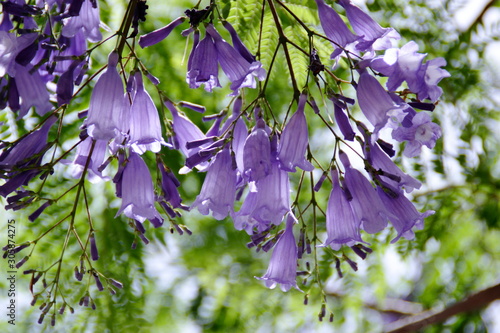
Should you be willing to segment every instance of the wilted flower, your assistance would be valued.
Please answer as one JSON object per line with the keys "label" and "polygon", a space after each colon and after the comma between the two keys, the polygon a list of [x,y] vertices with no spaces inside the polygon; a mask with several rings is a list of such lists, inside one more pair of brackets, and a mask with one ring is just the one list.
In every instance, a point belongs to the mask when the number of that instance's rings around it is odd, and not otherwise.
{"label": "wilted flower", "polygon": [[108,141],[116,136],[121,126],[120,120],[124,105],[124,90],[122,80],[116,68],[119,56],[116,52],[111,52],[108,58],[108,66],[105,72],[98,79],[91,96],[88,114],[88,118],[86,122],[88,130],[88,134],[95,139]]}
{"label": "wilted flower", "polygon": [[154,190],[151,176],[148,167],[139,155],[131,153],[120,180],[121,188],[122,205],[116,215],[117,216],[122,213],[132,219],[143,222],[147,219],[156,227],[162,226],[163,220],[154,205]]}
{"label": "wilted flower", "polygon": [[144,88],[141,72],[136,72],[134,75],[135,78],[136,90],[130,110],[130,122],[129,143],[135,152],[141,154],[148,150],[156,153],[160,151],[162,144],[167,145],[162,136],[159,116],[155,105],[149,94]]}
{"label": "wilted flower", "polygon": [[280,140],[278,159],[279,160],[281,169],[290,172],[295,172],[297,166],[305,171],[311,171],[315,169],[310,162],[306,160],[305,156],[308,144],[308,131],[307,124],[304,112],[304,109],[307,98],[307,94],[303,93],[300,97],[296,113],[292,116],[283,130]]}
{"label": "wilted flower", "polygon": [[287,292],[293,287],[300,291],[301,291],[296,282],[296,275],[298,255],[298,250],[293,233],[293,226],[297,221],[291,211],[287,218],[286,227],[284,232],[279,239],[276,244],[272,254],[267,272],[263,277],[255,277],[260,280],[264,280],[267,287],[271,289],[275,288],[278,283],[282,291]]}
{"label": "wilted flower", "polygon": [[236,190],[236,172],[233,168],[232,158],[228,148],[225,148],[217,154],[208,168],[206,177],[200,193],[192,205],[192,208],[197,207],[201,214],[206,215],[211,211],[214,218],[218,220],[223,219],[233,212],[233,208]]}
{"label": "wilted flower", "polygon": [[329,246],[334,250],[339,250],[342,245],[352,246],[357,242],[363,242],[360,233],[360,221],[356,216],[349,201],[348,201],[345,193],[340,186],[337,170],[333,169],[331,173],[333,184],[333,188],[331,192],[327,207],[326,216],[327,239],[322,246]]}

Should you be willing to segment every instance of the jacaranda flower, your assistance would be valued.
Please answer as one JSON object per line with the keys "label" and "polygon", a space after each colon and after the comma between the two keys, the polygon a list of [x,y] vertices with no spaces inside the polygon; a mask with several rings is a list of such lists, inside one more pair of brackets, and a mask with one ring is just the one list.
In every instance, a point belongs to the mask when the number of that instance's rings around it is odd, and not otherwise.
{"label": "jacaranda flower", "polygon": [[139,45],[143,48],[153,45],[161,41],[167,37],[172,31],[176,27],[182,23],[185,19],[185,17],[179,17],[164,27],[142,36],[139,39]]}
{"label": "jacaranda flower", "polygon": [[99,29],[100,22],[98,1],[84,0],[83,2],[78,16],[74,16],[67,18],[63,20],[64,26],[62,30],[62,35],[68,37],[73,37],[78,31],[82,30],[86,39],[90,42],[94,43],[98,42],[102,39],[102,35]]}
{"label": "jacaranda flower", "polygon": [[376,233],[382,230],[387,226],[388,220],[388,212],[377,194],[376,190],[361,172],[351,167],[349,160],[346,154],[342,152],[340,154],[340,158],[345,169],[345,187],[349,192],[352,197],[350,202],[356,217],[360,220],[362,229],[371,234]]}
{"label": "jacaranda flower", "polygon": [[16,75],[15,80],[18,92],[22,100],[21,108],[19,114],[20,119],[25,116],[31,107],[35,107],[37,114],[43,115],[50,111],[53,107],[49,100],[49,95],[45,83],[37,70],[36,70],[31,73],[33,66],[28,64],[26,67],[16,64]]}
{"label": "jacaranda flower", "polygon": [[305,105],[307,98],[307,94],[301,94],[296,112],[290,119],[283,130],[280,140],[278,156],[281,169],[290,172],[295,172],[297,166],[305,171],[310,171],[315,170],[313,166],[305,157],[308,145],[308,130],[304,110]]}
{"label": "jacaranda flower", "polygon": [[429,210],[423,213],[418,212],[412,203],[406,198],[402,192],[395,189],[390,189],[385,190],[379,187],[377,190],[380,198],[387,209],[391,214],[390,218],[391,222],[398,234],[391,242],[392,243],[396,242],[401,236],[410,240],[414,238],[413,228],[419,229],[423,229],[423,222],[426,217],[434,214],[436,212]]}
{"label": "jacaranda flower", "polygon": [[265,122],[260,118],[249,136],[246,139],[243,150],[243,154],[244,176],[250,181],[257,181],[267,176],[271,171],[271,150],[269,137],[265,129]]}
{"label": "jacaranda flower", "polygon": [[116,68],[118,61],[118,54],[112,51],[108,58],[108,66],[105,72],[99,78],[96,83],[91,96],[88,117],[86,123],[89,135],[97,140],[104,140],[108,141],[117,135],[121,126],[120,120],[124,105],[124,90],[122,80]]}
{"label": "jacaranda flower", "polygon": [[136,72],[134,75],[136,87],[136,90],[130,110],[130,122],[129,143],[135,152],[141,154],[148,150],[156,153],[160,151],[162,144],[167,145],[162,136],[160,120],[156,106],[148,93],[144,88],[141,72]]}
{"label": "jacaranda flower", "polygon": [[235,199],[236,187],[236,172],[233,168],[232,158],[228,148],[225,148],[216,155],[213,161],[208,168],[206,177],[200,193],[192,205],[192,208],[197,207],[200,213],[207,216],[211,210],[214,219],[221,220],[228,216],[228,214],[232,213]]}
{"label": "jacaranda flower", "polygon": [[279,284],[282,291],[287,292],[293,287],[298,290],[301,291],[296,282],[296,275],[298,255],[298,250],[293,231],[293,225],[297,222],[291,211],[287,218],[286,227],[284,232],[279,239],[276,244],[272,254],[266,274],[262,277],[256,277],[257,279],[265,281],[266,287],[273,289]]}
{"label": "jacaranda flower", "polygon": [[155,201],[153,183],[148,167],[138,154],[131,153],[125,166],[120,180],[121,188],[122,205],[116,215],[117,216],[122,213],[129,218],[142,222],[148,219],[155,227],[159,227],[163,223],[163,219],[154,206]]}
{"label": "jacaranda flower", "polygon": [[101,171],[99,171],[99,167],[103,164],[107,150],[107,141],[101,140],[96,140],[92,151],[92,155],[89,157],[90,152],[94,140],[90,137],[88,137],[77,146],[75,157],[73,161],[69,163],[65,161],[62,162],[70,166],[70,173],[73,178],[80,178],[89,158],[87,173],[89,181],[92,183],[96,183],[102,180],[109,180],[109,177],[103,176]]}
{"label": "jacaranda flower", "polygon": [[329,246],[334,250],[339,250],[342,245],[352,246],[357,242],[363,242],[360,233],[360,225],[361,221],[356,217],[349,201],[348,201],[345,193],[340,186],[337,170],[333,169],[331,173],[333,184],[333,186],[328,203],[326,214],[326,219],[327,239],[322,246]]}
{"label": "jacaranda flower", "polygon": [[247,87],[252,88],[256,88],[256,77],[261,81],[265,79],[266,73],[260,62],[256,61],[250,63],[234,48],[224,40],[213,26],[211,23],[206,28],[206,32],[211,35],[215,43],[217,54],[217,58],[222,69],[232,83],[230,88],[234,91],[232,95],[236,95],[239,93],[239,89]]}
{"label": "jacaranda flower", "polygon": [[318,8],[318,13],[322,27],[326,35],[333,43],[335,49],[330,58],[333,59],[342,53],[347,46],[362,38],[351,32],[338,13],[334,9],[329,6],[322,0],[316,0]]}
{"label": "jacaranda flower", "polygon": [[196,38],[199,38],[199,33],[195,31],[195,42],[188,63],[188,70],[186,80],[190,88],[199,88],[203,83],[205,91],[210,92],[216,87],[221,87],[218,78],[218,59],[215,44],[211,36],[207,33],[204,39],[198,43]]}

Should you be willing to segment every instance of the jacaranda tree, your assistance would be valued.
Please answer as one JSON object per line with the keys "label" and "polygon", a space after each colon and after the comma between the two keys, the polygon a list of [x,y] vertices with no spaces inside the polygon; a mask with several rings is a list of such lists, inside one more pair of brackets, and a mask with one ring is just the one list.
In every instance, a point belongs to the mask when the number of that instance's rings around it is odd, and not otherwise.
{"label": "jacaranda tree", "polygon": [[178,331],[329,331],[341,326],[344,331],[399,331],[421,328],[484,331],[487,320],[479,310],[500,296],[497,278],[499,265],[498,133],[498,71],[485,86],[488,46],[500,33],[486,24],[486,14],[497,9],[494,0],[484,6],[476,20],[461,30],[450,24],[454,1],[423,2],[379,1],[365,4],[348,0],[223,0],[217,1],[3,0],[0,29],[0,193],[5,211],[2,215],[4,266],[10,280],[2,279],[8,300],[4,328],[19,331],[41,330],[135,332]]}

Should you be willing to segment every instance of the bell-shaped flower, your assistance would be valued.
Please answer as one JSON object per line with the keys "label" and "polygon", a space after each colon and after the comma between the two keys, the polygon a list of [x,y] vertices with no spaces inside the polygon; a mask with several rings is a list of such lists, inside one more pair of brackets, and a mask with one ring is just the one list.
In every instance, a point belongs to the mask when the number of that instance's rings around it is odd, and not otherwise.
{"label": "bell-shaped flower", "polygon": [[387,226],[388,220],[388,212],[377,194],[375,189],[364,175],[359,171],[351,167],[349,160],[346,154],[342,152],[340,154],[340,158],[345,169],[345,173],[344,186],[349,192],[352,197],[350,201],[351,205],[356,216],[361,222],[361,228],[371,234],[376,233],[382,230]]}
{"label": "bell-shaped flower", "polygon": [[38,35],[37,33],[32,33],[24,34],[18,37],[17,37],[15,33],[9,33],[5,31],[0,31],[0,39],[1,43],[0,52],[0,78],[5,76],[7,74],[12,77],[15,77],[16,73],[16,64],[15,60],[19,53],[32,43],[37,39]]}
{"label": "bell-shaped flower", "polygon": [[102,39],[102,35],[99,29],[100,23],[99,10],[98,1],[84,0],[81,6],[78,16],[72,16],[63,20],[63,24],[62,35],[68,37],[72,37],[81,30],[88,41],[94,43],[98,42]]}
{"label": "bell-shaped flower", "polygon": [[400,39],[400,35],[392,28],[383,28],[367,14],[349,0],[339,0],[339,4],[344,7],[348,19],[353,29],[357,35],[363,37],[362,41],[358,42],[356,49],[361,52],[377,50],[383,50],[392,47],[392,39]]}
{"label": "bell-shaped flower", "polygon": [[154,205],[155,201],[153,183],[148,167],[138,154],[131,153],[121,175],[120,186],[122,200],[122,204],[116,216],[122,213],[126,216],[139,222],[143,222],[147,219],[156,227],[162,226],[163,220]]}
{"label": "bell-shaped flower", "polygon": [[144,48],[148,47],[157,43],[168,37],[172,30],[179,25],[185,21],[185,17],[179,17],[173,21],[166,26],[162,28],[156,30],[140,37],[138,42],[141,47]]}
{"label": "bell-shaped flower", "polygon": [[51,127],[56,122],[57,117],[51,115],[45,122],[40,129],[32,132],[18,141],[15,145],[3,151],[0,155],[0,178],[8,178],[5,184],[0,186],[0,195],[5,197],[20,187],[29,183],[29,181],[42,171],[39,167],[41,163],[44,154],[51,146],[47,143],[48,133]]}
{"label": "bell-shaped flower", "polygon": [[335,49],[330,58],[333,59],[342,53],[347,46],[362,38],[351,32],[338,13],[324,2],[324,0],[315,0],[318,7],[318,13],[322,27],[326,35],[331,41]]}
{"label": "bell-shaped flower", "polygon": [[383,57],[377,57],[371,61],[370,66],[373,69],[388,77],[386,85],[389,91],[395,91],[401,85],[403,81],[407,81],[410,87],[415,86],[415,81],[418,80],[420,69],[422,65],[422,62],[426,55],[417,52],[419,47],[414,41],[411,41],[400,48],[393,48],[387,49]]}
{"label": "bell-shaped flower", "polygon": [[137,72],[134,74],[136,86],[136,90],[130,110],[130,122],[129,143],[135,152],[141,154],[148,150],[156,153],[160,151],[162,144],[167,145],[162,136],[160,120],[156,106],[148,93],[144,88],[141,72]]}
{"label": "bell-shaped flower", "polygon": [[326,218],[327,240],[321,246],[329,246],[334,250],[339,250],[342,245],[352,246],[358,242],[363,242],[360,233],[360,222],[353,210],[350,203],[347,199],[346,195],[340,185],[337,170],[332,170],[331,174],[333,183],[333,187],[329,199],[326,214]]}
{"label": "bell-shaped flower", "polygon": [[347,116],[344,112],[340,106],[335,103],[334,104],[334,114],[335,120],[340,130],[344,136],[344,139],[349,141],[353,141],[356,135],[351,125]]}
{"label": "bell-shaped flower", "polygon": [[195,42],[188,63],[188,70],[186,80],[190,88],[199,88],[203,83],[205,91],[210,92],[216,87],[221,87],[218,78],[218,60],[216,47],[211,35],[207,33],[204,39],[198,43],[196,38],[199,38],[199,33],[195,31]]}
{"label": "bell-shaped flower", "polygon": [[223,24],[227,31],[230,33],[234,48],[239,52],[242,57],[250,63],[253,63],[256,59],[256,58],[248,49],[243,43],[237,33],[233,26],[228,22],[224,20]]}
{"label": "bell-shaped flower", "polygon": [[254,128],[251,133],[246,139],[243,150],[243,154],[244,176],[250,181],[257,181],[267,176],[271,171],[271,149],[269,137],[265,129],[265,124],[263,120],[259,119],[256,126]]}
{"label": "bell-shaped flower", "polygon": [[162,192],[161,199],[165,201],[170,203],[173,208],[178,208],[182,206],[182,200],[178,191],[178,187],[180,186],[180,182],[178,180],[172,172],[166,168],[164,164],[159,161],[157,164],[161,174],[161,188]]}
{"label": "bell-shaped flower", "polygon": [[381,178],[387,183],[396,188],[400,188],[404,187],[406,192],[409,193],[413,191],[413,189],[418,189],[421,187],[421,183],[417,180],[409,175],[404,173],[390,158],[379,146],[377,143],[365,143],[367,146],[365,150],[365,156],[374,168],[382,171]]}
{"label": "bell-shaped flower", "polygon": [[31,72],[33,65],[21,66],[16,63],[16,75],[15,80],[18,92],[22,101],[19,113],[19,119],[25,116],[31,107],[35,107],[36,113],[42,116],[50,111],[53,107],[49,100],[49,95],[45,83],[37,70]]}
{"label": "bell-shaped flower", "polygon": [[396,242],[401,237],[403,237],[410,240],[414,238],[413,228],[419,229],[423,229],[423,223],[425,218],[436,213],[432,210],[429,210],[423,213],[418,212],[412,203],[406,198],[402,192],[396,189],[386,188],[385,190],[379,187],[377,190],[379,196],[387,210],[391,213],[390,220],[397,232],[397,236],[390,242],[392,243]]}
{"label": "bell-shaped flower", "polygon": [[[105,177],[99,169],[104,162],[105,157],[107,150],[107,141],[101,140],[96,140],[92,150],[93,141],[92,137],[88,137],[77,146],[75,158],[72,162],[63,161],[64,164],[68,164],[70,168],[70,173],[72,177],[77,179],[80,178],[89,158],[87,172],[88,178],[91,183],[97,183],[103,180],[107,181],[111,178]],[[89,157],[91,149],[93,154]]]}
{"label": "bell-shaped flower", "polygon": [[206,28],[206,32],[211,35],[215,43],[217,54],[217,58],[222,69],[232,83],[230,88],[234,91],[232,95],[236,95],[239,93],[239,89],[247,87],[252,88],[256,88],[256,83],[255,76],[260,81],[264,80],[266,76],[266,72],[262,67],[261,63],[257,61],[250,63],[234,48],[224,40],[213,26],[211,23]]}
{"label": "bell-shaped flower", "polygon": [[[84,35],[82,31],[78,31],[73,37],[66,37],[61,35],[58,40],[58,44],[61,45],[61,49],[57,52],[52,52],[51,57],[55,61],[56,65],[54,69],[54,73],[61,74],[65,72],[69,69],[70,65],[75,62],[84,63],[81,59],[76,60],[72,60],[74,56],[78,57],[82,55],[86,52],[87,48],[87,42]],[[55,57],[62,57],[58,58]]]}
{"label": "bell-shaped flower", "polygon": [[392,113],[400,111],[401,107],[395,103],[385,89],[381,85],[378,80],[366,72],[363,72],[360,76],[356,90],[357,90],[357,96],[359,105],[363,113],[375,128],[373,133],[376,133],[385,126]]}
{"label": "bell-shaped flower", "polygon": [[290,119],[283,130],[280,140],[278,159],[280,163],[280,168],[289,172],[295,172],[297,166],[305,171],[311,171],[315,169],[310,162],[306,160],[305,156],[308,144],[308,130],[304,110],[305,105],[307,98],[307,94],[301,94],[296,112]]}
{"label": "bell-shaped flower", "polygon": [[393,130],[392,137],[399,142],[407,141],[404,151],[404,155],[408,157],[413,157],[418,156],[421,152],[421,147],[424,145],[431,149],[435,146],[436,140],[441,137],[441,130],[440,126],[432,122],[431,123],[431,118],[426,112],[418,112],[413,117],[405,118],[407,120],[411,121],[411,125],[407,127],[405,126],[401,126]]}
{"label": "bell-shaped flower", "polygon": [[280,169],[277,162],[271,164],[271,173],[264,178],[256,182],[255,186],[251,186],[251,189],[238,212],[234,213],[233,218],[236,230],[245,230],[248,234],[252,234],[255,227],[259,233],[265,230],[272,224],[278,225],[282,222],[283,217],[290,209],[290,189],[288,173]]}
{"label": "bell-shaped flower", "polygon": [[215,219],[219,220],[223,219],[233,212],[236,190],[236,172],[233,168],[233,163],[231,155],[228,148],[225,148],[216,155],[213,161],[208,168],[206,177],[200,193],[192,205],[192,208],[197,207],[200,213],[207,216],[211,210]]}
{"label": "bell-shaped flower", "polygon": [[105,72],[100,76],[95,85],[91,96],[88,117],[86,123],[89,135],[97,140],[104,140],[108,141],[117,135],[121,126],[120,121],[124,105],[124,90],[122,80],[116,68],[118,61],[118,54],[112,51],[108,58],[108,66]]}
{"label": "bell-shaped flower", "polygon": [[301,291],[297,284],[296,280],[297,274],[296,275],[298,255],[298,249],[293,232],[293,226],[297,221],[291,211],[287,218],[286,227],[284,232],[280,237],[275,246],[273,251],[267,271],[263,277],[256,277],[257,279],[265,281],[266,287],[271,289],[275,288],[278,283],[280,287],[283,292],[287,292],[293,287],[298,290]]}
{"label": "bell-shaped flower", "polygon": [[436,102],[442,94],[442,89],[436,85],[443,79],[450,76],[449,72],[440,67],[446,66],[446,60],[440,57],[428,61],[421,67],[418,78],[413,86],[409,86],[412,91],[417,93],[419,99],[423,100],[427,98],[433,102]]}

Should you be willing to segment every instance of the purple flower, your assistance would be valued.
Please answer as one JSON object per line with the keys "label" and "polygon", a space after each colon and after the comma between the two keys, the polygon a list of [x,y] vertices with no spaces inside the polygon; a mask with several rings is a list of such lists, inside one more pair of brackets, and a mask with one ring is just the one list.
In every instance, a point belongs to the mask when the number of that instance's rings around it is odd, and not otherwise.
{"label": "purple flower", "polygon": [[333,169],[331,173],[333,184],[333,188],[331,192],[327,207],[326,216],[327,239],[322,246],[329,246],[334,250],[339,250],[342,245],[352,246],[357,242],[363,242],[360,233],[360,221],[356,216],[349,201],[348,201],[345,193],[340,186],[337,170]]}
{"label": "purple flower", "polygon": [[395,104],[388,93],[380,84],[377,79],[365,72],[360,76],[357,88],[357,96],[359,105],[363,113],[366,117],[375,127],[374,132],[376,133],[383,127],[384,127],[392,113],[399,111],[401,107]]}
{"label": "purple flower", "polygon": [[293,287],[300,291],[301,291],[296,282],[296,274],[298,255],[298,251],[293,232],[293,226],[296,221],[296,219],[291,212],[290,212],[287,218],[286,227],[284,232],[275,245],[266,274],[262,277],[256,277],[257,279],[265,281],[266,287],[271,289],[275,288],[278,283],[283,292],[287,292]]}
{"label": "purple flower", "polygon": [[313,165],[308,161],[304,157],[306,153],[308,144],[308,130],[304,110],[305,105],[307,98],[307,94],[301,94],[296,112],[290,119],[283,130],[280,141],[278,156],[281,169],[290,172],[294,172],[296,171],[295,167],[299,167],[305,171],[310,171],[314,170]]}
{"label": "purple flower", "polygon": [[217,51],[212,37],[207,33],[204,39],[198,43],[199,33],[197,30],[195,33],[195,41],[192,52],[189,58],[188,65],[188,70],[186,80],[190,88],[198,88],[203,84],[206,91],[211,92],[216,87],[221,87],[218,78],[218,64]]}
{"label": "purple flower", "polygon": [[374,188],[368,180],[357,170],[351,167],[349,160],[346,154],[342,152],[340,154],[340,158],[345,168],[345,177],[344,184],[352,197],[350,201],[351,205],[356,216],[361,222],[361,228],[371,234],[376,233],[384,229],[387,225],[388,219],[388,215],[387,211]]}
{"label": "purple flower", "polygon": [[242,57],[250,63],[253,63],[256,59],[255,57],[247,48],[242,42],[234,28],[229,22],[225,21],[224,20],[223,24],[227,31],[230,33],[234,48],[239,52]]}
{"label": "purple flower", "polygon": [[149,94],[144,88],[141,72],[136,72],[134,76],[137,89],[130,109],[130,122],[129,143],[134,151],[137,153],[142,154],[147,150],[149,150],[156,153],[160,151],[162,144],[167,145],[162,136],[159,116],[155,105]]}
{"label": "purple flower", "polygon": [[94,43],[98,42],[102,39],[102,35],[99,29],[100,22],[99,13],[98,1],[84,0],[81,6],[78,16],[74,16],[67,18],[63,20],[64,26],[62,30],[62,35],[66,37],[73,37],[77,32],[82,31],[84,35],[87,40]]}
{"label": "purple flower", "polygon": [[122,80],[116,68],[118,61],[118,54],[112,51],[108,58],[108,66],[105,72],[98,79],[91,96],[88,114],[88,118],[86,122],[89,135],[95,139],[108,141],[116,136],[120,127],[120,120],[124,105],[124,90]]}
{"label": "purple flower", "polygon": [[360,51],[360,52],[386,49],[391,47],[392,45],[391,39],[400,39],[400,35],[392,28],[383,28],[377,23],[367,14],[358,7],[352,4],[350,0],[339,0],[339,4],[345,9],[347,17],[352,26],[353,29],[358,36],[362,36],[363,40],[356,45],[356,49]]}
{"label": "purple flower", "polygon": [[173,173],[165,167],[165,166],[162,162],[158,162],[157,164],[161,174],[161,185],[162,195],[161,199],[165,201],[171,203],[172,207],[177,208],[182,206],[182,200],[179,193],[177,188],[180,186],[180,183]]}
{"label": "purple flower", "polygon": [[15,33],[9,33],[4,31],[0,31],[0,39],[1,43],[0,52],[0,77],[4,77],[8,73],[11,77],[15,77],[16,73],[15,60],[19,53],[35,41],[38,36],[38,33],[30,33],[22,35],[17,37]]}
{"label": "purple flower", "polygon": [[141,47],[144,48],[151,46],[161,41],[167,37],[171,33],[173,29],[185,21],[185,17],[179,17],[164,27],[147,34],[140,37],[138,42]]}
{"label": "purple flower", "polygon": [[411,41],[399,49],[397,48],[393,48],[387,49],[383,57],[379,57],[372,60],[370,64],[370,67],[384,75],[389,77],[386,85],[389,91],[395,91],[400,86],[403,81],[407,81],[410,88],[415,86],[415,81],[418,81],[419,77],[419,72],[422,65],[422,62],[426,55],[424,54],[417,53],[419,46],[413,41]]}
{"label": "purple flower", "polygon": [[74,178],[80,178],[87,162],[93,141],[95,141],[94,147],[88,165],[87,173],[90,183],[97,183],[103,180],[107,181],[111,178],[103,176],[101,171],[99,171],[99,167],[103,164],[107,150],[107,142],[103,140],[94,140],[90,137],[88,137],[77,146],[76,154],[74,160],[70,163],[63,161],[64,164],[69,164],[71,176]]}
{"label": "purple flower", "polygon": [[233,165],[231,155],[228,148],[225,148],[215,156],[215,160],[208,166],[207,174],[200,193],[192,205],[192,208],[197,207],[200,213],[208,216],[210,209],[214,218],[218,220],[223,219],[233,212],[233,208],[236,190],[236,173],[233,169]]}
{"label": "purple flower", "polygon": [[401,236],[410,240],[415,236],[412,228],[421,229],[423,228],[423,222],[426,217],[434,214],[436,212],[429,210],[423,213],[418,212],[412,203],[405,197],[403,193],[394,189],[388,189],[386,193],[380,186],[377,190],[378,194],[384,205],[391,214],[390,220],[398,234],[391,242],[392,243],[396,242]]}
{"label": "purple flower", "polygon": [[322,27],[326,35],[333,43],[335,50],[331,55],[331,59],[333,59],[342,53],[348,45],[357,41],[362,37],[357,36],[351,32],[338,13],[334,9],[329,6],[322,0],[316,0],[318,8],[318,13]]}
{"label": "purple flower", "polygon": [[271,149],[269,137],[265,129],[265,124],[263,120],[259,119],[256,126],[254,128],[251,133],[246,139],[243,150],[243,154],[244,176],[250,181],[257,181],[269,175],[271,167]]}
{"label": "purple flower", "polygon": [[[80,60],[70,60],[74,56],[82,56],[87,49],[87,43],[84,35],[82,31],[79,31],[71,38],[60,36],[58,43],[61,45],[61,50],[57,54],[53,53],[52,59],[56,62],[56,66],[53,73],[61,74],[65,72],[69,69],[70,65],[75,62],[84,63]],[[60,60],[56,57],[64,57],[65,60]]]}
{"label": "purple flower", "polygon": [[221,134],[225,133],[232,128],[232,137],[231,148],[234,153],[237,166],[239,172],[242,176],[244,173],[244,145],[248,135],[248,131],[245,122],[240,115],[242,104],[242,98],[240,97],[235,100],[233,107],[233,113],[224,123],[221,128]]}
{"label": "purple flower", "polygon": [[38,71],[34,70],[32,74],[33,65],[29,65],[25,67],[16,64],[16,80],[15,80],[18,92],[22,100],[21,108],[19,114],[20,118],[24,117],[32,106],[35,107],[37,114],[43,115],[50,111],[53,107],[49,100],[49,94],[47,90],[46,85]]}
{"label": "purple flower", "polygon": [[250,63],[234,48],[224,40],[213,26],[211,23],[206,28],[206,32],[211,35],[215,43],[217,53],[217,57],[220,65],[226,75],[232,83],[230,87],[233,91],[232,95],[236,95],[239,93],[239,89],[247,87],[255,88],[256,86],[255,76],[261,81],[265,79],[266,73],[260,62],[256,61]]}
{"label": "purple flower", "polygon": [[240,210],[233,215],[234,224],[237,230],[245,230],[248,234],[252,234],[254,227],[260,232],[266,230],[270,224],[280,225],[283,217],[290,209],[290,190],[288,173],[280,169],[277,162],[271,164],[271,173],[264,178],[256,182],[255,186],[251,186],[250,190],[242,205]]}
{"label": "purple flower", "polygon": [[120,181],[121,187],[122,204],[116,216],[122,213],[129,218],[142,222],[148,219],[155,227],[159,227],[164,222],[154,205],[154,190],[151,176],[147,166],[139,155],[131,153],[128,159],[128,162],[123,170]]}
{"label": "purple flower", "polygon": [[65,73],[61,75],[57,83],[57,91],[56,89],[57,97],[57,101],[59,106],[64,104],[68,104],[71,100],[73,93],[74,82],[75,76],[75,69],[83,62],[80,60],[74,60]]}
{"label": "purple flower", "polygon": [[349,122],[349,119],[340,106],[335,103],[334,104],[334,113],[335,119],[340,130],[344,136],[345,141],[346,140],[353,141],[355,137],[355,133],[352,128]]}
{"label": "purple flower", "polygon": [[417,93],[419,99],[423,100],[427,98],[434,102],[438,100],[442,93],[442,89],[436,85],[444,78],[450,76],[449,72],[439,67],[446,66],[446,60],[443,58],[435,58],[425,63],[422,67],[420,71],[420,85],[418,88],[409,86],[411,90]]}
{"label": "purple flower", "polygon": [[440,126],[432,122],[430,116],[424,112],[419,112],[412,117],[410,113],[404,120],[412,122],[410,126],[401,126],[393,130],[392,137],[399,142],[408,141],[404,150],[404,155],[408,157],[414,157],[420,154],[422,145],[424,145],[431,149],[435,146],[436,141],[441,135],[441,131]]}
{"label": "purple flower", "polygon": [[[417,180],[409,175],[404,173],[376,143],[368,143],[365,152],[365,156],[367,159],[375,169],[380,170],[389,175],[389,177],[382,175],[384,182],[385,182],[396,188],[404,187],[406,192],[409,193],[413,191],[413,189],[418,189],[421,187],[421,183]],[[396,176],[399,180],[394,179]]]}

